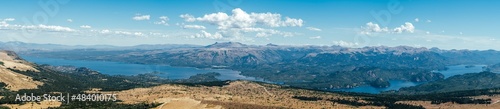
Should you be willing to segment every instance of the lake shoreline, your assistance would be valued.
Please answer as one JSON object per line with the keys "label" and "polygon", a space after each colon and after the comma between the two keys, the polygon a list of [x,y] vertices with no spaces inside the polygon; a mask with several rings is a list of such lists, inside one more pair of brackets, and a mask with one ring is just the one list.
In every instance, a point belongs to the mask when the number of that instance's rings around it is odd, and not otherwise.
{"label": "lake shoreline", "polygon": [[[432,81],[422,82],[416,82],[401,80],[389,80],[390,86],[386,88],[379,88],[368,85],[356,86],[358,87],[350,88],[328,89],[331,91],[336,91],[355,92],[362,93],[379,94],[383,92],[394,90],[399,90],[400,88],[407,87],[415,86],[429,82],[433,82]],[[448,66],[445,66],[449,69],[441,71],[435,71],[442,74],[446,77],[443,78],[445,79],[452,76],[465,74],[468,73],[478,73],[485,70],[482,68],[487,65],[472,65],[473,67],[470,67],[471,65],[452,65]]]}
{"label": "lake shoreline", "polygon": [[193,75],[206,73],[213,72],[217,72],[221,74],[217,79],[224,80],[249,80],[265,82],[270,82],[268,81],[264,81],[255,77],[250,77],[239,74],[242,72],[229,69],[218,69],[202,68],[179,66],[161,65],[139,64],[128,63],[120,62],[104,61],[84,60],[73,60],[54,58],[49,58],[32,56],[28,56],[22,55],[21,57],[26,60],[38,64],[46,64],[54,66],[66,66],[85,67],[99,72],[103,74],[114,75],[121,75],[130,76],[155,72],[159,72],[158,76],[162,78],[169,79],[186,79]]}

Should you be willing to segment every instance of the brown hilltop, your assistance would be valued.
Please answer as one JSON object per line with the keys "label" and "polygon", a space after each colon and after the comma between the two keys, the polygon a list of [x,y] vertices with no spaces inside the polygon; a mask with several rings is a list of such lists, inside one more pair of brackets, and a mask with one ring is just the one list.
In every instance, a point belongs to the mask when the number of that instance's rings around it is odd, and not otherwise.
{"label": "brown hilltop", "polygon": [[15,70],[24,71],[32,71],[39,72],[38,70],[34,68],[34,64],[28,62],[20,58],[15,52],[3,50],[0,50],[0,82],[4,83],[8,86],[5,87],[10,90],[15,91],[22,89],[36,89],[39,85],[43,85],[43,83],[38,81],[34,81],[31,77],[21,74],[11,70],[11,69]]}
{"label": "brown hilltop", "polygon": [[356,107],[342,104],[334,103],[325,100],[313,101],[304,101],[293,98],[293,96],[298,95],[315,96],[329,98],[350,98],[346,96],[330,93],[298,89],[287,89],[280,86],[268,84],[263,84],[247,81],[232,81],[228,85],[221,87],[211,87],[203,86],[197,87],[171,84],[167,84],[148,88],[139,88],[114,92],[100,92],[103,93],[112,93],[117,94],[117,98],[126,104],[131,104],[144,102],[151,103],[161,103],[161,105],[155,108],[160,109],[169,109],[173,108],[180,109],[239,109],[244,108],[267,109],[286,109],[291,108],[314,109],[338,109],[361,108],[383,108],[385,107],[365,106]]}

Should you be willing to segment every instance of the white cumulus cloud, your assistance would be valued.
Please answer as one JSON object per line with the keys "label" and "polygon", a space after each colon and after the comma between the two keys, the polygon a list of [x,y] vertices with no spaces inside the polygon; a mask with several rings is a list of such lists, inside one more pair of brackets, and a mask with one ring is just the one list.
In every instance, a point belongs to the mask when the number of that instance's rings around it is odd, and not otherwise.
{"label": "white cumulus cloud", "polygon": [[183,25],[182,28],[187,29],[206,29],[206,27],[201,25]]}
{"label": "white cumulus cloud", "polygon": [[333,41],[334,45],[337,45],[347,47],[354,47],[360,45],[358,43],[348,42],[341,40],[339,41]]}
{"label": "white cumulus cloud", "polygon": [[[115,30],[102,29],[104,30],[91,30],[91,31],[99,34],[100,35],[108,35],[123,36],[146,36],[149,34],[146,34],[142,32],[138,32],[128,31],[119,30],[113,31]],[[160,35],[162,34],[154,34],[150,33],[149,35]]]}
{"label": "white cumulus cloud", "polygon": [[155,24],[164,25],[168,26],[169,24],[166,22],[170,20],[169,19],[167,16],[162,16],[158,18],[161,20],[153,23]]}
{"label": "white cumulus cloud", "polygon": [[[206,14],[200,17],[196,17],[192,15],[188,14],[183,14],[178,17],[185,19],[184,20],[185,22],[200,23],[205,23],[209,25],[217,26],[217,31],[208,35],[206,30],[200,33],[193,36],[197,36],[207,38],[206,36],[211,36],[213,40],[219,38],[224,39],[232,39],[236,37],[240,38],[245,36],[266,37],[276,35],[284,36],[285,37],[294,35],[294,33],[287,32],[283,32],[272,28],[285,27],[301,27],[304,25],[304,21],[301,19],[297,19],[288,17],[284,17],[280,14],[268,12],[266,13],[257,13],[251,12],[249,13],[239,8],[235,8],[237,9],[233,9],[231,13],[227,13],[221,12]],[[205,26],[185,25],[181,25],[181,27],[186,28],[201,29],[205,29]],[[234,37],[232,38],[224,38],[226,37]]]}
{"label": "white cumulus cloud", "polygon": [[219,29],[240,28],[246,28],[253,27],[257,25],[263,25],[271,27],[292,27],[299,26],[299,27],[303,25],[303,20],[301,19],[297,19],[286,17],[283,20],[280,14],[274,14],[269,12],[267,13],[248,13],[239,8],[237,8],[232,10],[232,15],[227,15],[229,14],[221,12],[215,13],[207,14],[202,17],[195,17],[191,15],[187,14],[180,15],[180,17],[184,19],[187,22],[196,22],[194,21],[205,22],[214,25],[218,26]]}
{"label": "white cumulus cloud", "polygon": [[131,19],[139,21],[142,20],[149,20],[150,19],[150,15],[137,15],[135,16]]}
{"label": "white cumulus cloud", "polygon": [[321,29],[313,27],[307,27],[308,30],[315,31],[323,31]]}
{"label": "white cumulus cloud", "polygon": [[396,33],[408,32],[413,33],[415,30],[415,28],[412,23],[408,22],[407,22],[403,25],[402,25],[399,27],[394,28],[393,31]]}
{"label": "white cumulus cloud", "polygon": [[83,25],[79,27],[81,28],[88,29],[93,28],[91,26],[87,25]]}
{"label": "white cumulus cloud", "polygon": [[365,34],[382,33],[401,33],[406,32],[413,33],[415,30],[415,28],[412,23],[408,22],[405,22],[405,24],[400,26],[400,27],[393,28],[390,32],[388,27],[381,27],[377,24],[376,23],[368,22],[366,25],[361,27],[361,34]]}
{"label": "white cumulus cloud", "polygon": [[74,21],[71,19],[67,19],[66,21],[71,23],[72,22]]}
{"label": "white cumulus cloud", "polygon": [[384,32],[388,32],[388,28],[386,27],[382,28],[377,24],[370,22],[368,22],[365,27],[361,27],[362,29],[361,34],[366,34],[377,33]]}
{"label": "white cumulus cloud", "polygon": [[7,22],[11,22],[15,20],[14,18],[8,18],[4,19],[0,19],[0,27],[5,27],[9,26],[9,23]]}
{"label": "white cumulus cloud", "polygon": [[99,31],[99,33],[106,34],[112,32],[110,30],[106,29]]}
{"label": "white cumulus cloud", "polygon": [[8,22],[12,21],[16,21],[15,20],[14,18],[7,18],[3,20],[6,21],[10,21]]}
{"label": "white cumulus cloud", "polygon": [[213,34],[207,32],[203,30],[201,30],[200,33],[198,33],[194,35],[190,36],[193,38],[202,38],[217,39],[221,39],[223,38],[221,33],[217,32]]}
{"label": "white cumulus cloud", "polygon": [[194,16],[188,14],[185,14],[178,16],[184,19],[184,20],[188,22],[192,22],[196,21],[196,17],[195,19]]}
{"label": "white cumulus cloud", "polygon": [[309,39],[321,39],[321,36],[315,36],[313,37],[309,37]]}
{"label": "white cumulus cloud", "polygon": [[57,32],[74,32],[77,30],[68,27],[53,25],[46,25],[42,24],[38,25],[12,25],[8,23],[15,20],[14,18],[7,18],[5,19],[0,19],[0,29],[9,30],[21,30],[36,31],[40,31]]}
{"label": "white cumulus cloud", "polygon": [[59,26],[53,25],[47,25],[39,24],[41,25],[36,25],[20,26],[15,26],[18,28],[27,30],[40,31],[44,31],[61,32],[72,32],[77,31],[68,27]]}

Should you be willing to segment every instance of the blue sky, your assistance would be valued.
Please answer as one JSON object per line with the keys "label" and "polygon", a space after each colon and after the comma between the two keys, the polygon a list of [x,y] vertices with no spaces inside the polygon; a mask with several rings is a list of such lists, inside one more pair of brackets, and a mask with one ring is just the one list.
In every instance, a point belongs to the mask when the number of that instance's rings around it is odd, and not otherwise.
{"label": "blue sky", "polygon": [[500,16],[500,1],[488,0],[458,0],[454,1],[436,0],[337,0],[170,0],[166,1],[140,0],[108,0],[104,1],[92,0],[30,0],[16,1],[3,1],[0,11],[0,40],[4,42],[11,41],[19,41],[33,43],[46,43],[72,45],[114,45],[125,46],[143,44],[190,44],[207,45],[215,42],[234,41],[250,44],[256,44],[261,45],[271,43],[285,45],[338,45],[352,47],[377,46],[395,46],[404,45],[418,47],[437,47],[445,49],[493,49],[500,50],[500,38],[498,28]]}

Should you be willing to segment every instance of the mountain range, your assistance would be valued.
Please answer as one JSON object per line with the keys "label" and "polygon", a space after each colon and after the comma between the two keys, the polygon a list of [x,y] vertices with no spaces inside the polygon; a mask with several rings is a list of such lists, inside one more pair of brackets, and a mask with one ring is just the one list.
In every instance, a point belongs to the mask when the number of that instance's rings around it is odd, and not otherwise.
{"label": "mountain range", "polygon": [[[484,51],[474,50],[443,50],[436,48],[427,49],[422,47],[418,48],[406,46],[387,47],[383,46],[352,48],[337,46],[293,46],[269,44],[265,45],[248,45],[237,42],[219,42],[205,46],[195,46],[169,47],[157,49],[128,49],[124,48],[115,50],[103,49],[88,49],[84,50],[78,49],[51,51],[52,50],[38,51],[29,51],[19,52],[23,55],[45,57],[82,60],[99,60],[143,64],[158,64],[176,66],[182,66],[204,68],[219,68],[230,69],[240,71],[242,75],[261,78],[294,86],[316,89],[348,88],[355,87],[362,85],[376,85],[373,83],[384,83],[388,80],[401,80],[418,82],[438,80],[444,78],[443,74],[431,72],[434,70],[445,70],[447,65],[455,65],[462,64],[473,65],[480,64],[489,65],[500,63],[500,51],[488,50]],[[387,85],[380,84],[375,87],[387,87]]]}

